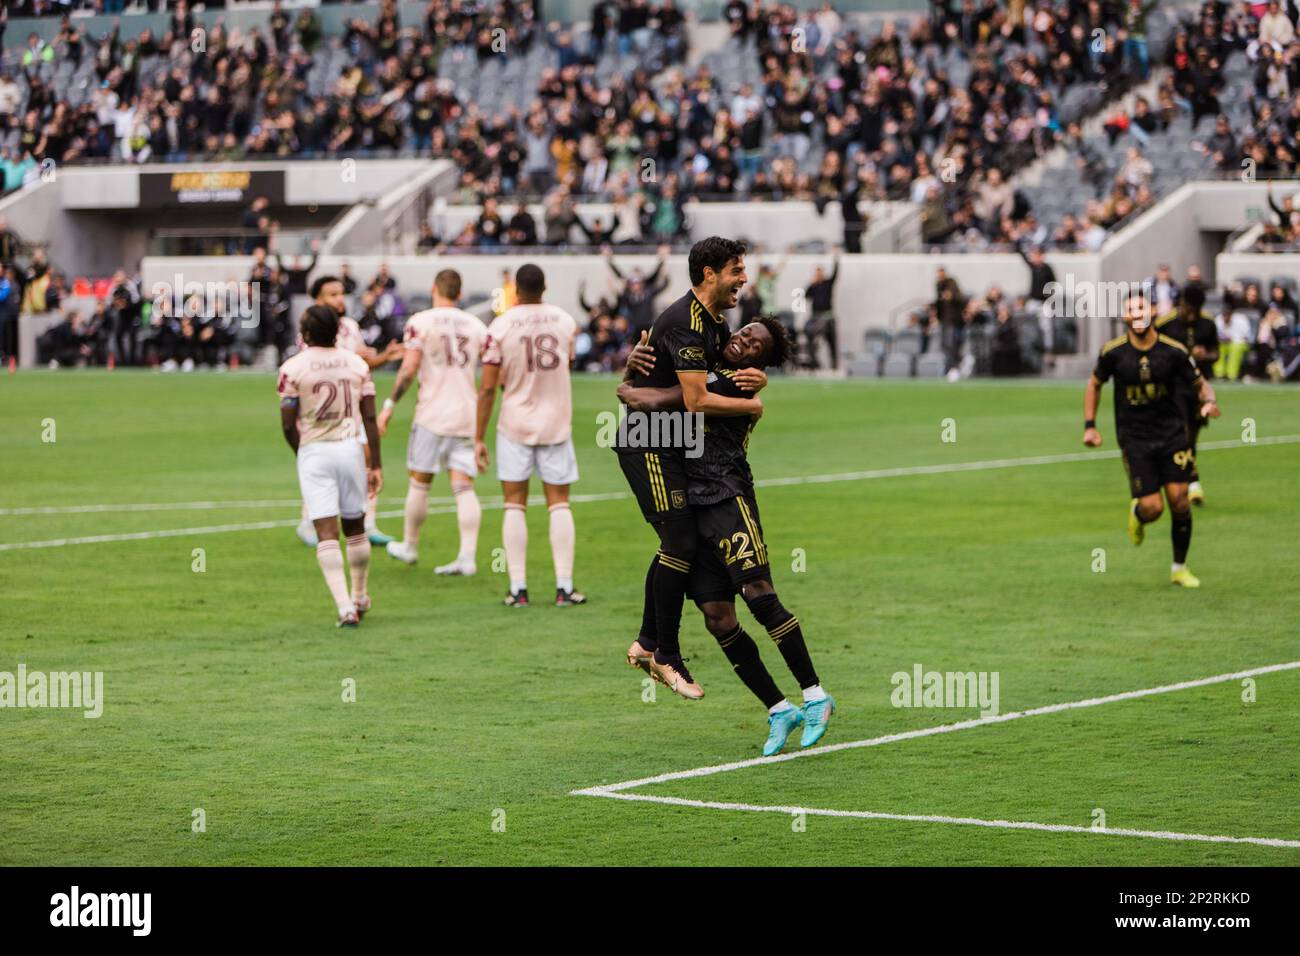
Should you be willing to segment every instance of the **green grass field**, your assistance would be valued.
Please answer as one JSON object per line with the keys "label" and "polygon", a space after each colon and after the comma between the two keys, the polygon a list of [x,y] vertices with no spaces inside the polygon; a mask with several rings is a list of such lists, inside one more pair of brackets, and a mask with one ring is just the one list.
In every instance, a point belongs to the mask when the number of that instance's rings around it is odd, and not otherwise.
{"label": "green grass field", "polygon": [[[258,374],[173,376],[120,372],[22,373],[0,381],[0,669],[103,671],[105,711],[96,721],[71,710],[0,709],[0,864],[837,864],[1194,864],[1297,865],[1300,849],[907,821],[788,815],[573,796],[573,790],[757,757],[766,719],[688,606],[682,640],[707,697],[692,705],[661,691],[651,703],[621,657],[638,624],[644,569],[656,541],[626,496],[577,503],[577,583],[591,598],[586,608],[502,608],[505,575],[489,571],[500,533],[499,486],[486,475],[478,577],[436,580],[431,567],[455,552],[455,519],[440,481],[415,568],[376,554],[370,582],[377,609],[358,632],[340,632],[312,553],[294,538],[297,487],[292,458],[279,433],[273,378]],[[1208,505],[1197,512],[1190,564],[1204,583],[1195,593],[1170,587],[1167,515],[1137,550],[1125,538],[1126,483],[1115,457],[769,486],[758,492],[778,592],[801,620],[823,682],[840,702],[826,745],[973,719],[976,709],[894,708],[890,675],[913,669],[998,672],[1003,713],[1300,660],[1298,567],[1300,444],[1265,441],[1300,434],[1300,393],[1291,388],[1222,387],[1223,415],[1202,442],[1236,442],[1250,417],[1260,442],[1201,451]],[[742,804],[1090,826],[1100,808],[1110,828],[1300,840],[1300,671],[1259,675],[1251,703],[1237,681],[641,787],[632,794]],[[772,384],[750,454],[760,480],[1083,453],[1079,383],[900,383],[793,380]],[[614,408],[611,379],[583,379],[575,385],[575,426],[582,476],[575,495],[625,491],[613,454],[596,446],[597,412]],[[408,398],[386,443],[386,512],[401,511]],[[544,598],[552,587],[544,508],[530,509],[530,589]],[[779,683],[793,698],[799,691],[763,632],[741,611]],[[204,509],[66,511],[72,506],[245,502]],[[27,548],[18,544],[181,529],[177,535]],[[1114,451],[1108,389],[1102,431]],[[356,680],[357,702],[342,701],[344,679]],[[957,441],[940,440],[950,417]],[[207,832],[191,830],[201,807]]]}

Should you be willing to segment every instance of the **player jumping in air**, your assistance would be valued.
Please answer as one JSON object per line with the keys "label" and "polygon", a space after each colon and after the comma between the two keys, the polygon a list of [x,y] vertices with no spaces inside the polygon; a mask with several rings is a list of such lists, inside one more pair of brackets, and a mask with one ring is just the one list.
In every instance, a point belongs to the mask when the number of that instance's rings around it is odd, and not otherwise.
{"label": "player jumping in air", "polygon": [[[791,732],[803,723],[801,746],[810,747],[823,738],[835,706],[833,698],[822,689],[797,619],[784,607],[774,589],[747,453],[749,437],[758,418],[706,416],[702,455],[684,459],[698,545],[689,575],[688,590],[740,680],[768,707],[769,734],[762,751],[765,757],[780,752]],[[716,371],[706,376],[709,393],[738,399],[744,391],[736,382],[740,368],[782,366],[792,357],[793,343],[786,328],[775,318],[764,318],[743,327],[725,342]],[[757,646],[736,619],[735,594],[739,593],[776,645],[802,690],[803,708],[796,708],[786,699],[763,664]],[[625,381],[618,394],[633,410],[651,412],[682,408],[682,388],[637,388]],[[641,641],[653,640],[653,635],[643,634]]]}
{"label": "player jumping in air", "polygon": [[570,381],[578,324],[565,310],[541,302],[546,285],[542,270],[534,264],[524,264],[514,276],[518,303],[493,320],[487,331],[476,413],[475,450],[478,467],[486,472],[491,460],[484,439],[499,386],[503,392],[496,446],[498,474],[504,493],[503,541],[510,584],[505,605],[522,608],[528,604],[526,576],[527,528],[525,518],[530,476],[537,474],[541,479],[549,514],[549,534],[556,581],[556,606],[584,604],[587,597],[573,589],[575,526],[569,503],[569,486],[579,478],[572,436],[572,402]]}
{"label": "player jumping in air", "polygon": [[[357,353],[373,369],[403,357],[401,343],[392,342],[382,353],[366,343],[356,320],[346,316],[347,303],[343,280],[331,275],[317,277],[309,290],[315,304],[331,307],[340,317],[336,346]],[[371,544],[384,545],[393,539],[378,530],[376,523],[377,497],[372,494],[367,497],[365,525]],[[315,547],[318,541],[304,501],[301,521],[297,530],[298,537],[308,546]],[[358,420],[357,439],[365,446],[367,438]],[[298,347],[302,348],[304,344],[300,335]]]}
{"label": "player jumping in air", "polygon": [[[1155,321],[1157,332],[1178,341],[1187,348],[1204,379],[1212,378],[1212,369],[1219,356],[1219,340],[1215,322],[1201,311],[1206,298],[1203,287],[1190,283],[1184,291],[1176,309]],[[1193,456],[1188,489],[1189,500],[1196,505],[1204,505],[1205,497],[1199,478],[1199,464],[1195,458],[1199,432],[1209,421],[1201,414],[1199,396],[1194,390],[1182,389],[1179,396],[1188,420],[1190,446]]]}
{"label": "player jumping in air", "polygon": [[441,270],[434,279],[433,307],[409,318],[404,334],[406,352],[390,397],[386,399],[378,419],[379,433],[384,436],[396,405],[418,374],[418,396],[408,446],[407,463],[410,479],[405,505],[403,541],[388,543],[387,554],[410,565],[417,562],[420,531],[427,514],[429,492],[434,475],[446,469],[456,503],[460,541],[456,559],[434,569],[437,575],[472,575],[476,573],[476,551],[482,511],[472,483],[477,470],[473,441],[477,394],[475,376],[488,331],[481,320],[457,306],[461,293],[461,276],[453,270]]}
{"label": "player jumping in air", "polygon": [[[375,389],[367,363],[355,353],[336,346],[340,315],[329,306],[315,305],[307,309],[300,322],[305,347],[282,365],[278,380],[283,434],[296,456],[301,491],[318,538],[317,559],[337,608],[339,626],[355,627],[372,605],[366,587],[371,551],[364,520],[367,492],[376,496],[382,488],[380,449],[374,402]],[[338,543],[340,516],[351,577],[351,594],[344,576],[344,555]],[[358,421],[369,439],[369,464],[357,437]]]}
{"label": "player jumping in air", "polygon": [[[767,383],[763,372],[752,369],[738,370],[735,380],[740,389],[733,395],[709,390],[706,382],[730,333],[723,312],[736,306],[739,292],[746,282],[743,243],[715,236],[696,242],[690,250],[688,265],[692,289],[661,312],[649,332],[648,344],[657,360],[647,373],[638,373],[629,365],[628,379],[634,388],[678,389],[686,412],[717,416],[740,416],[742,421],[761,412],[762,402],[751,394]],[[658,534],[660,547],[651,562],[646,575],[646,599],[640,635],[651,641],[634,641],[627,651],[628,662],[647,671],[684,698],[697,699],[705,693],[686,668],[679,649],[679,629],[687,581],[696,552],[695,522],[688,504],[684,447],[645,447],[630,417],[621,424],[616,444],[620,465],[645,517]]]}
{"label": "player jumping in air", "polygon": [[1116,432],[1132,496],[1128,525],[1129,536],[1136,546],[1143,542],[1145,525],[1158,519],[1163,511],[1161,488],[1171,510],[1173,557],[1171,583],[1191,589],[1201,584],[1185,565],[1192,533],[1192,516],[1187,487],[1194,465],[1186,411],[1179,389],[1187,388],[1199,397],[1198,414],[1211,419],[1220,416],[1213,389],[1202,376],[1183,343],[1156,332],[1147,300],[1139,293],[1128,297],[1125,308],[1126,334],[1105,344],[1084,393],[1085,445],[1097,448],[1103,441],[1094,421],[1104,383],[1113,377],[1116,384],[1114,403]]}

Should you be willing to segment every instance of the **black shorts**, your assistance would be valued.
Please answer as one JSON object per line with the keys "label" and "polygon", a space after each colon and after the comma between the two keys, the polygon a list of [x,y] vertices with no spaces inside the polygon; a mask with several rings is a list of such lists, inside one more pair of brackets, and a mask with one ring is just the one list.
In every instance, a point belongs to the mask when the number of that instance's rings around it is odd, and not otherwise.
{"label": "black shorts", "polygon": [[1174,483],[1188,483],[1195,469],[1194,454],[1186,439],[1162,445],[1132,443],[1121,446],[1121,455],[1127,476],[1132,497],[1141,497],[1159,492],[1163,485]]}
{"label": "black shorts", "polygon": [[771,577],[767,549],[763,538],[758,509],[754,497],[734,497],[709,506],[695,506],[699,544],[688,580],[688,594],[695,602],[732,601],[744,583]]}
{"label": "black shorts", "polygon": [[681,454],[652,452],[619,452],[617,458],[646,520],[653,523],[668,519],[691,517],[691,511],[687,499],[687,479]]}

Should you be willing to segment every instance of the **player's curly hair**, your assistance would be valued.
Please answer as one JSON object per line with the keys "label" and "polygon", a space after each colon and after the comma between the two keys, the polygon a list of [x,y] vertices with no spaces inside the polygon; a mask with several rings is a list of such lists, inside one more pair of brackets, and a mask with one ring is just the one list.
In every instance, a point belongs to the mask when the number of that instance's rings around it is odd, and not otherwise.
{"label": "player's curly hair", "polygon": [[300,332],[306,344],[319,347],[331,347],[335,344],[339,329],[339,316],[332,308],[322,305],[313,305],[306,310],[300,320]]}
{"label": "player's curly hair", "polygon": [[766,328],[771,337],[772,343],[766,364],[770,367],[783,368],[792,362],[795,356],[796,344],[790,329],[775,316],[761,316],[755,320]]}

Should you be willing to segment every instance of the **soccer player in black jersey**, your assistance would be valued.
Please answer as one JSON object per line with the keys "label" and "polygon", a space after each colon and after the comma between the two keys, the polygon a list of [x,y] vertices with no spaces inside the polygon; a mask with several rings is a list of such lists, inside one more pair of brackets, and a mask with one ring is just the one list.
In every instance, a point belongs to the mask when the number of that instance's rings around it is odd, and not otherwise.
{"label": "soccer player in black jersey", "polygon": [[[651,433],[633,413],[622,421],[615,444],[621,467],[646,519],[655,529],[661,544],[646,574],[646,607],[639,636],[627,651],[628,663],[642,668],[680,695],[692,700],[703,696],[703,690],[686,669],[679,648],[679,627],[687,580],[696,551],[695,523],[687,502],[686,447],[648,443]],[[743,243],[713,236],[694,244],[689,255],[690,290],[666,308],[653,323],[646,341],[656,361],[642,374],[629,365],[626,381],[639,388],[680,388],[683,426],[688,415],[749,416],[761,414],[762,402],[753,394],[767,382],[763,371],[750,369],[737,371],[738,391],[729,396],[707,389],[706,382],[730,333],[723,312],[737,304],[739,290],[746,283]]]}
{"label": "soccer player in black jersey", "polygon": [[[1219,340],[1215,322],[1201,311],[1206,298],[1203,288],[1193,284],[1186,288],[1175,310],[1155,321],[1157,332],[1180,342],[1186,347],[1204,378],[1211,379],[1213,366],[1219,356]],[[1195,391],[1183,389],[1180,394],[1188,420],[1190,445],[1193,455],[1193,462],[1189,478],[1188,495],[1190,501],[1197,506],[1205,503],[1205,496],[1199,478],[1199,466],[1195,459],[1197,442],[1200,430],[1209,422],[1201,413],[1199,397]]]}
{"label": "soccer player in black jersey", "polygon": [[[740,679],[768,708],[769,735],[762,751],[766,757],[780,752],[793,729],[804,724],[801,746],[810,747],[824,736],[835,702],[821,687],[797,619],[783,606],[774,589],[747,453],[749,438],[757,418],[706,416],[702,455],[685,459],[688,484],[688,502],[694,515],[698,543],[696,557],[689,574],[689,593],[702,612],[709,632],[714,635]],[[786,328],[775,318],[765,317],[745,326],[727,340],[715,371],[707,376],[707,389],[718,395],[736,397],[744,393],[736,381],[741,366],[780,366],[791,358],[794,346]],[[756,619],[766,629],[802,690],[803,708],[795,708],[782,694],[762,661],[754,641],[737,622],[734,597],[739,592]],[[655,412],[682,407],[681,388],[637,388],[625,381],[618,394],[634,411]]]}
{"label": "soccer player in black jersey", "polygon": [[1105,344],[1084,393],[1085,445],[1099,447],[1102,439],[1094,421],[1104,383],[1113,377],[1116,384],[1114,404],[1116,432],[1132,495],[1128,527],[1130,538],[1136,546],[1143,542],[1145,524],[1158,520],[1163,510],[1161,488],[1171,510],[1173,555],[1171,582],[1184,587],[1199,587],[1199,581],[1184,565],[1192,534],[1192,518],[1187,487],[1194,463],[1184,402],[1179,389],[1190,389],[1199,398],[1198,414],[1211,419],[1220,415],[1214,393],[1181,342],[1158,333],[1153,325],[1150,306],[1139,292],[1128,298],[1125,308],[1126,334]]}

